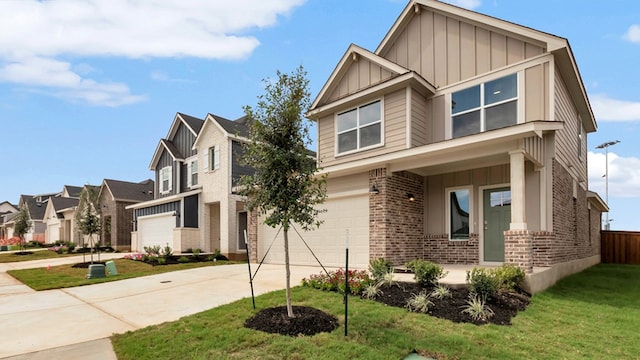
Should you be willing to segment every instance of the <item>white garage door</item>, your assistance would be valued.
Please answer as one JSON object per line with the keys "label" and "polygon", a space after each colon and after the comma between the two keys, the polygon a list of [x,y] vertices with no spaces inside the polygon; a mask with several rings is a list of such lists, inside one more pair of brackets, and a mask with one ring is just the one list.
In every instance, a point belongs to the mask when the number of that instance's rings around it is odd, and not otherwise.
{"label": "white garage door", "polygon": [[175,228],[176,218],[172,212],[160,214],[138,217],[138,247],[137,251],[143,252],[145,246],[151,246],[158,245],[162,247],[166,246],[168,244],[173,247],[173,229]]}
{"label": "white garage door", "polygon": [[[335,267],[345,267],[345,252],[347,233],[349,238],[349,267],[367,268],[369,261],[369,195],[361,195],[327,200],[322,206],[328,210],[319,217],[325,221],[318,229],[307,232],[302,231],[300,227],[295,227],[324,266]],[[294,230],[290,228],[289,235],[290,263],[294,265],[301,265],[320,266]],[[278,231],[263,224],[259,226],[258,249],[259,260],[261,260]],[[280,231],[265,260],[266,263],[283,264],[284,259],[283,235]]]}
{"label": "white garage door", "polygon": [[60,239],[60,226],[59,222],[55,222],[57,223],[51,223],[47,225],[47,231],[45,235],[45,242],[49,244],[53,244],[55,241],[60,240],[66,240],[68,241],[72,239]]}

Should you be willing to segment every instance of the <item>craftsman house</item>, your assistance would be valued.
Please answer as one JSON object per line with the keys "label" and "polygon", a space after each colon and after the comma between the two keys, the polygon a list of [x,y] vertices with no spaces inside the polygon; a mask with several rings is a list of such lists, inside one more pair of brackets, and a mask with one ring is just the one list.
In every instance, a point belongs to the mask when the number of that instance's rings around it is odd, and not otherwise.
{"label": "craftsman house", "polygon": [[[319,230],[301,234],[324,265],[343,266],[346,241],[350,247],[350,263],[365,268],[371,259],[383,257],[400,266],[416,257],[444,264],[516,264],[531,274],[536,267],[553,268],[556,278],[599,262],[601,213],[608,208],[596,194],[589,191],[587,175],[587,134],[596,131],[596,122],[572,52],[567,39],[433,0],[411,0],[373,53],[354,44],[348,48],[311,106],[308,116],[318,124],[318,163],[328,177],[325,221]],[[256,224],[252,243],[257,246],[256,259],[263,257],[276,230]],[[291,239],[291,264],[318,264],[302,242]],[[278,264],[285,260],[279,245],[270,250],[266,260]]]}

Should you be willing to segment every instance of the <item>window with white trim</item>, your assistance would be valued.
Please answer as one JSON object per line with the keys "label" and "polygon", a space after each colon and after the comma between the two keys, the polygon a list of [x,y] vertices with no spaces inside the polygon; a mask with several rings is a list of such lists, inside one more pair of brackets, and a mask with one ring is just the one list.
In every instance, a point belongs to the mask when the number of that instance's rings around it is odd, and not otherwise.
{"label": "window with white trim", "polygon": [[209,168],[211,171],[216,170],[219,168],[220,164],[220,149],[219,145],[214,145],[213,147],[209,148]]}
{"label": "window with white trim", "polygon": [[170,166],[165,166],[167,167],[163,167],[160,171],[160,192],[161,194],[165,194],[170,192],[172,188],[172,167]]}
{"label": "window with white trim", "polygon": [[452,138],[474,134],[517,124],[518,120],[518,83],[517,74],[513,74],[452,93],[451,104],[452,124]]}
{"label": "window with white trim", "polygon": [[447,226],[450,240],[469,240],[470,231],[471,207],[471,188],[459,188],[447,190]]}
{"label": "window with white trim", "polygon": [[198,163],[197,158],[192,158],[194,159],[188,159],[187,162],[187,184],[189,188],[193,187],[198,185]]}
{"label": "window with white trim", "polygon": [[337,153],[340,154],[364,149],[382,144],[382,115],[381,100],[377,101],[361,106],[355,108],[338,114],[336,118]]}

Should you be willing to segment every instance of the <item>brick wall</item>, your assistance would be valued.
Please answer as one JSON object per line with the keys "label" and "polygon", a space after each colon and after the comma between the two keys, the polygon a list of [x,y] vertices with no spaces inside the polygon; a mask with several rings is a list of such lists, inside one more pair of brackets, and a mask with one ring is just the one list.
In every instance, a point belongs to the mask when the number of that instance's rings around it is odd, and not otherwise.
{"label": "brick wall", "polygon": [[262,259],[258,259],[258,254],[257,250],[258,242],[258,218],[257,211],[253,210],[248,213],[248,219],[247,232],[249,248],[250,260],[252,262],[257,262]]}
{"label": "brick wall", "polygon": [[533,235],[531,231],[525,230],[508,230],[504,232],[505,261],[504,262],[508,264],[513,264],[523,269],[527,273],[532,273],[533,269],[533,250],[532,252]]}
{"label": "brick wall", "polygon": [[448,234],[431,234],[425,236],[423,255],[423,259],[441,264],[479,264],[479,234],[470,233],[469,240],[464,241],[458,240],[450,242]]}
{"label": "brick wall", "polygon": [[[379,194],[370,194],[369,208],[370,214],[369,220],[370,224],[370,259],[382,257],[390,261],[397,266],[404,265],[406,262],[422,256],[423,248],[424,206],[424,183],[423,177],[409,172],[399,172],[387,176],[386,169],[374,169],[369,172],[369,187],[375,184],[379,191]],[[407,194],[412,194],[416,200],[410,202]]]}

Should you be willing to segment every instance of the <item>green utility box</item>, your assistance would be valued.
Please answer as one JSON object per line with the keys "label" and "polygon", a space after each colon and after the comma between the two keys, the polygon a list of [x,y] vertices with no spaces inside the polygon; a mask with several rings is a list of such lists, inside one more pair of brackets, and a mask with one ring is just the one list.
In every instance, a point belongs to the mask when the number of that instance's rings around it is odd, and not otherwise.
{"label": "green utility box", "polygon": [[106,270],[109,276],[118,275],[117,269],[114,261],[112,259],[111,261],[107,261],[105,264],[106,266]]}
{"label": "green utility box", "polygon": [[101,264],[90,264],[88,270],[87,279],[98,278],[102,278],[106,277],[105,269],[105,265]]}

